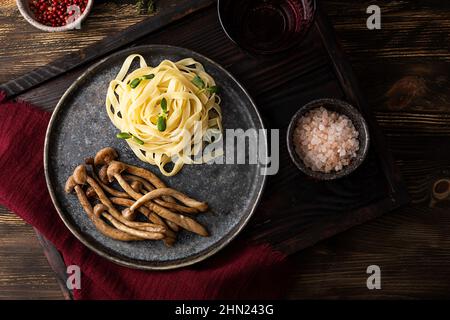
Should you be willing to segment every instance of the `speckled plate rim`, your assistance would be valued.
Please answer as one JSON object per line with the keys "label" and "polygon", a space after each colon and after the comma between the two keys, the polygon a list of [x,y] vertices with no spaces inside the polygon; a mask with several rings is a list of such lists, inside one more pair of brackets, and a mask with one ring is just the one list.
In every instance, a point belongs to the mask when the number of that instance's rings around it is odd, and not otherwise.
{"label": "speckled plate rim", "polygon": [[[268,151],[268,145],[266,129],[263,121],[254,101],[244,87],[224,68],[212,60],[190,49],[168,45],[144,45],[122,50],[104,58],[95,64],[91,66],[74,81],[60,98],[53,112],[46,131],[44,146],[44,170],[47,188],[49,192],[50,196],[59,216],[65,225],[76,238],[92,251],[116,264],[136,269],[149,270],[166,270],[175,269],[188,266],[202,261],[212,256],[228,245],[245,227],[254,213],[256,208],[260,201],[266,185],[267,177],[267,167],[261,166],[261,170],[262,180],[257,191],[256,197],[247,215],[238,224],[238,225],[222,238],[224,240],[212,245],[213,248],[203,254],[200,253],[192,258],[186,257],[187,261],[169,263],[162,265],[158,265],[151,261],[140,260],[128,258],[121,258],[110,254],[98,248],[87,239],[91,237],[78,231],[76,227],[72,225],[72,221],[65,215],[60,205],[52,185],[49,169],[49,158],[50,138],[54,125],[59,113],[64,105],[65,100],[69,98],[78,88],[79,83],[84,81],[90,74],[109,60],[112,60],[118,56],[140,50],[151,49],[158,49],[162,50],[167,49],[183,51],[191,53],[200,57],[217,68],[232,80],[248,99],[252,108],[261,127],[264,140],[264,148]],[[98,243],[94,238],[91,242]]]}

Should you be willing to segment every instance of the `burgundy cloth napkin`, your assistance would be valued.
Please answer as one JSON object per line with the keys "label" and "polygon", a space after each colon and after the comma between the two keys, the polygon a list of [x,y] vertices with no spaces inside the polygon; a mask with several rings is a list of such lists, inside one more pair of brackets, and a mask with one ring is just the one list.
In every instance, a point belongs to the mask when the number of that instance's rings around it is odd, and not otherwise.
{"label": "burgundy cloth napkin", "polygon": [[285,292],[288,281],[287,277],[291,267],[285,255],[272,249],[269,245],[250,245],[239,239],[213,257],[195,265],[171,271],[142,271],[119,266],[93,253],[74,237],[65,226],[55,210],[48,193],[43,170],[43,152],[44,138],[50,114],[23,102],[7,102],[4,94],[0,91],[0,202],[36,228],[55,245],[62,255],[66,265],[78,265],[81,270],[81,289],[74,291],[74,298],[79,299],[271,299],[281,298]]}

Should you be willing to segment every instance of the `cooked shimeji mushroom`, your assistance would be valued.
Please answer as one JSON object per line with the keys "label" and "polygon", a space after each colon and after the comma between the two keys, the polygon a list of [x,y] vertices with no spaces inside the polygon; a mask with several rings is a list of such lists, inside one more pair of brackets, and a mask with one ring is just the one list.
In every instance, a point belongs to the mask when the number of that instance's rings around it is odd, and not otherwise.
{"label": "cooked shimeji mushroom", "polygon": [[[199,223],[192,218],[183,214],[195,214],[206,211],[209,207],[206,203],[195,200],[176,190],[167,187],[165,183],[149,170],[131,165],[118,161],[118,153],[112,148],[101,149],[93,158],[87,158],[84,162],[92,168],[89,173],[85,165],[77,166],[65,185],[67,193],[75,191],[83,208],[98,230],[104,235],[114,239],[123,241],[146,240],[163,240],[167,246],[172,246],[176,240],[176,233],[180,227],[187,230],[203,236],[208,236],[206,229]],[[147,222],[136,221],[138,213],[147,218]],[[119,184],[122,190],[114,188],[114,180]],[[98,203],[93,207],[89,200]],[[114,206],[125,208],[121,211]]]}

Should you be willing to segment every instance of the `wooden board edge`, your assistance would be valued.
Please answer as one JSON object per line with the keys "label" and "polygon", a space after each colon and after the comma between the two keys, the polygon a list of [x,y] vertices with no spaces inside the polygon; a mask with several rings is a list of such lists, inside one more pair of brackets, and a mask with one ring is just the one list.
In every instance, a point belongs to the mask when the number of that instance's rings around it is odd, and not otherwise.
{"label": "wooden board edge", "polygon": [[410,200],[408,192],[392,155],[387,146],[387,142],[366,100],[363,95],[349,60],[340,44],[333,26],[325,12],[318,5],[315,26],[318,30],[324,45],[332,62],[335,73],[343,91],[351,103],[358,107],[363,114],[371,129],[371,136],[378,159],[385,174],[390,190],[391,201],[395,207],[407,204]]}
{"label": "wooden board edge", "polygon": [[37,229],[33,227],[34,230],[37,236],[37,238],[42,248],[43,248],[44,254],[50,266],[54,272],[59,286],[60,286],[61,292],[65,300],[73,300],[73,295],[70,289],[69,290],[66,283],[67,281],[67,268],[65,263],[60,253],[53,244],[42,235]]}
{"label": "wooden board edge", "polygon": [[79,51],[70,53],[59,58],[44,66],[35,69],[14,79],[0,85],[0,91],[4,91],[8,98],[12,98],[65,73],[102,57],[131,43],[148,34],[159,30],[193,13],[210,6],[216,2],[215,0],[188,0],[177,6],[172,7],[166,11],[148,18],[123,30],[115,35],[107,37]]}
{"label": "wooden board edge", "polygon": [[280,251],[287,255],[291,255],[309,247],[313,246],[318,243],[349,230],[354,227],[361,225],[376,218],[380,217],[387,212],[395,210],[407,204],[410,200],[406,201],[404,198],[402,202],[398,201],[394,206],[390,199],[386,198],[367,206],[351,212],[351,215],[348,219],[349,222],[339,224],[333,229],[324,229],[320,234],[320,236],[314,239],[305,239],[300,236],[296,239],[292,239],[275,244],[272,244],[275,249]]}

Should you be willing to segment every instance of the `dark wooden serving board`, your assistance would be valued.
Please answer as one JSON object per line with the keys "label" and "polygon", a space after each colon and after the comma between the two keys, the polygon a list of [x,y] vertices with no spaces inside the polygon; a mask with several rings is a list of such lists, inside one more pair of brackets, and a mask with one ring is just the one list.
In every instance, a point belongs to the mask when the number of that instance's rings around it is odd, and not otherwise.
{"label": "dark wooden serving board", "polygon": [[[277,175],[269,177],[263,200],[243,235],[255,241],[266,241],[288,254],[296,252],[319,241],[388,212],[407,203],[409,198],[380,131],[368,106],[362,95],[350,65],[340,47],[332,27],[319,6],[315,21],[305,40],[296,48],[284,54],[270,57],[253,57],[236,47],[226,36],[220,27],[214,1],[202,1],[202,5],[187,15],[178,14],[181,19],[173,19],[163,28],[161,23],[146,33],[140,29],[148,27],[149,21],[142,23],[140,28],[133,27],[139,31],[139,37],[118,38],[120,45],[109,39],[111,46],[98,52],[85,63],[81,61],[64,72],[56,73],[52,79],[42,84],[33,84],[34,88],[23,93],[19,97],[42,107],[47,110],[52,110],[65,90],[87,67],[101,56],[132,45],[155,44],[169,44],[188,48],[198,52],[218,62],[233,74],[248,90],[255,100],[267,127],[280,129],[280,169]],[[318,182],[304,176],[290,160],[285,143],[286,130],[289,120],[299,107],[314,99],[325,97],[339,98],[347,101],[360,109],[369,124],[371,136],[371,145],[369,155],[363,165],[349,177],[331,182]],[[61,263],[52,252],[53,248],[47,243],[45,247],[53,267],[61,276]],[[127,30],[124,34],[131,35]],[[91,49],[86,52],[95,52]]]}

